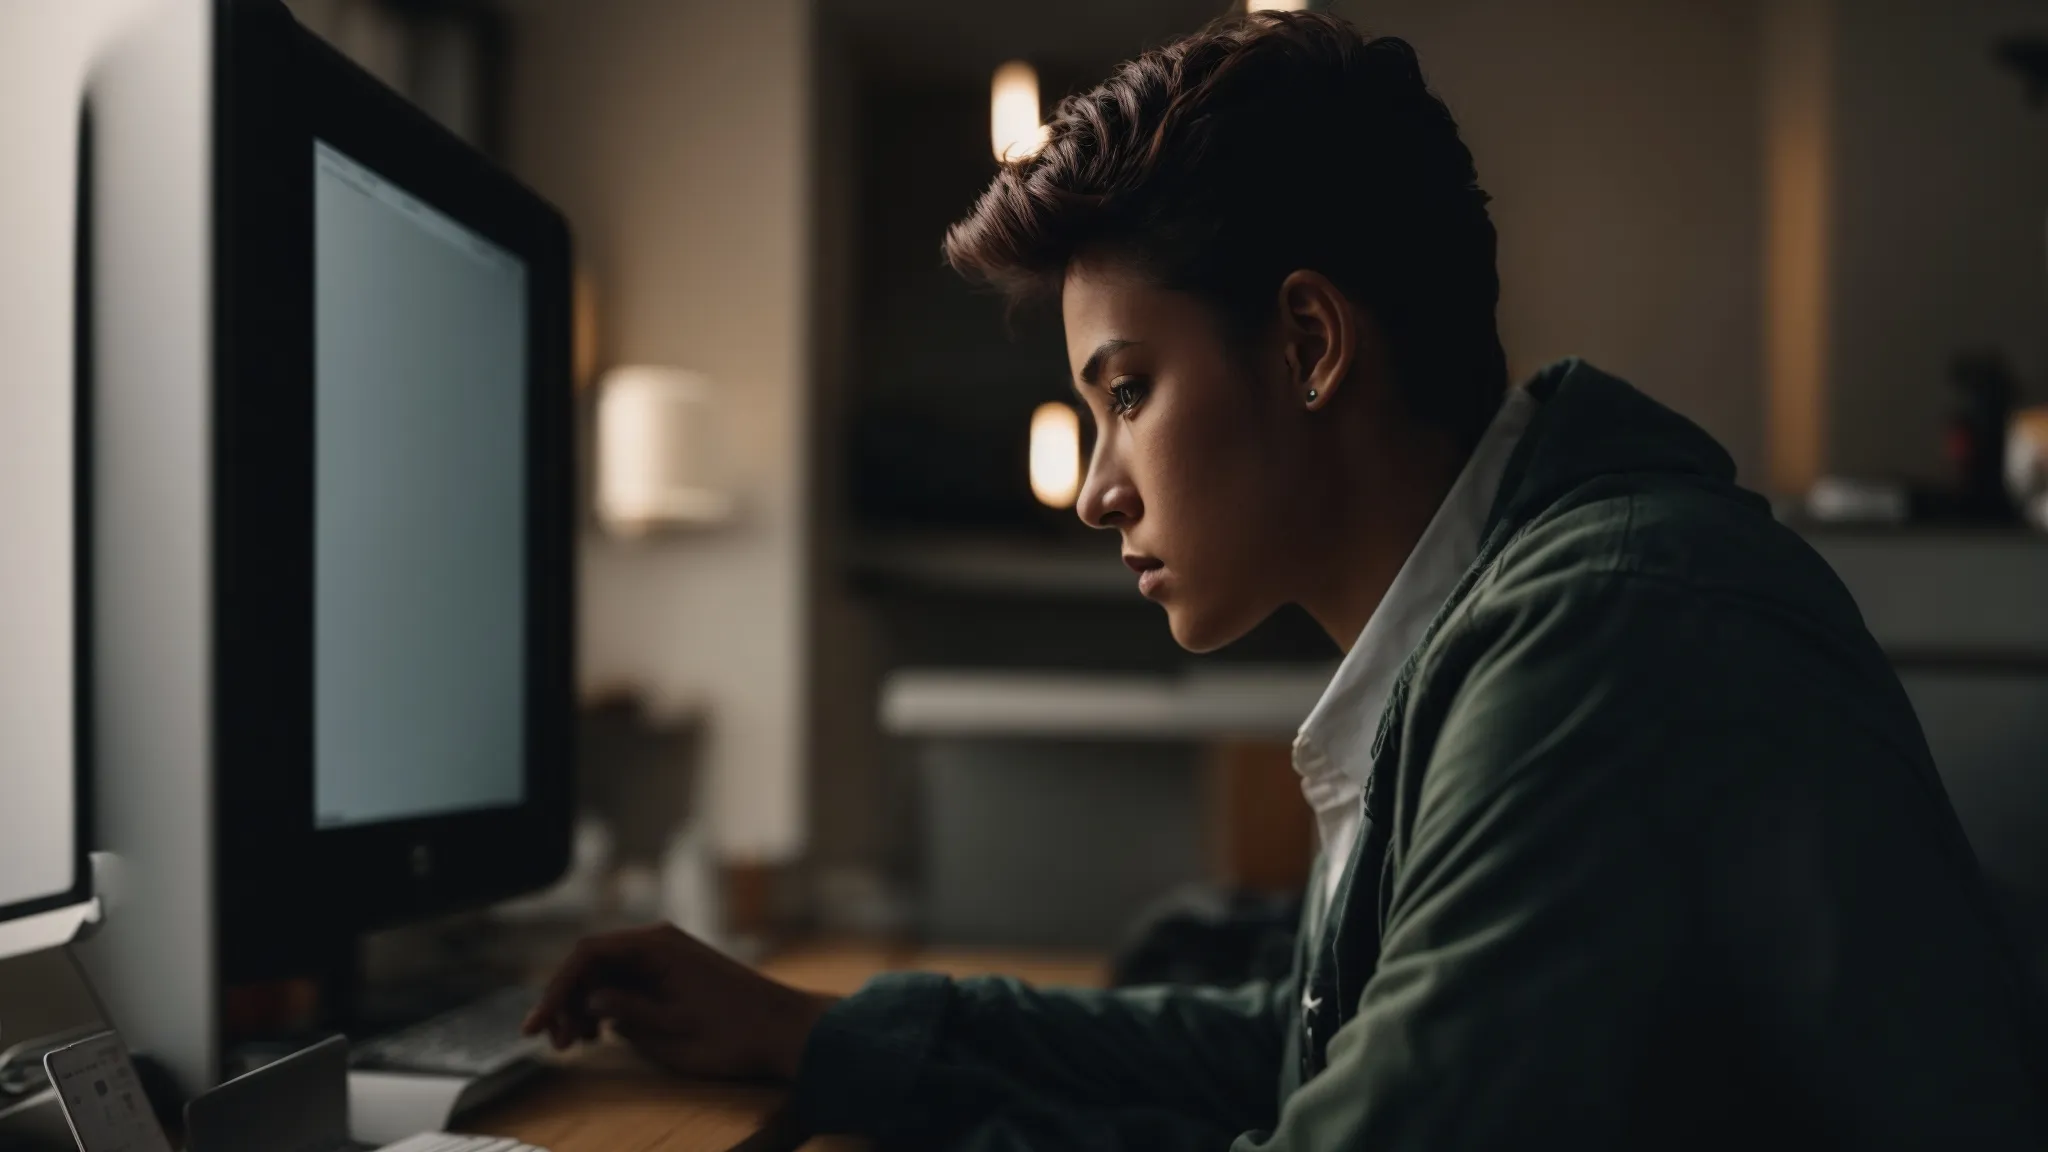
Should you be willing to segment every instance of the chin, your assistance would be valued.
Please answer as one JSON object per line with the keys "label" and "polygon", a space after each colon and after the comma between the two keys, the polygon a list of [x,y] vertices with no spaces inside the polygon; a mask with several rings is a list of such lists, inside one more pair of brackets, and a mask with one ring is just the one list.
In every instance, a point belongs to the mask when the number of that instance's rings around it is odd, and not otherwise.
{"label": "chin", "polygon": [[1169,604],[1166,608],[1170,631],[1177,644],[1191,653],[1204,654],[1223,648],[1241,638],[1256,626],[1258,619],[1244,620],[1232,614],[1200,610],[1191,605]]}

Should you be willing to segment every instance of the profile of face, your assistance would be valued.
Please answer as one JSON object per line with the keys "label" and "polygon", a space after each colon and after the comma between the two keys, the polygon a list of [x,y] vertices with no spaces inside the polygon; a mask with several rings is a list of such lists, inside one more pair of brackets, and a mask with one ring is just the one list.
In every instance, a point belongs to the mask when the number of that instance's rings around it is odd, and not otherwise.
{"label": "profile of face", "polygon": [[1345,365],[1330,363],[1338,349],[1310,316],[1307,332],[1284,320],[1269,347],[1233,347],[1213,307],[1190,293],[1160,288],[1110,262],[1075,262],[1063,280],[1062,311],[1074,385],[1093,417],[1095,440],[1076,511],[1092,527],[1116,530],[1142,593],[1164,607],[1176,642],[1194,652],[1212,651],[1237,639],[1304,590],[1304,542],[1314,539],[1319,483],[1317,460],[1328,444],[1313,422],[1322,397],[1309,401],[1304,384]]}

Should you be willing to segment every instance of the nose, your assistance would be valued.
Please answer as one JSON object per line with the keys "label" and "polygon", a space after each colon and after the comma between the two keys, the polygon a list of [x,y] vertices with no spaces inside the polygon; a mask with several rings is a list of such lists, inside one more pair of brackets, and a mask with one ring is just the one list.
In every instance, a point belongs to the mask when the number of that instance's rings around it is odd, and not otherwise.
{"label": "nose", "polygon": [[1084,523],[1093,528],[1102,529],[1127,527],[1142,516],[1142,504],[1135,486],[1113,456],[1105,452],[1103,443],[1098,441],[1076,503],[1077,514]]}

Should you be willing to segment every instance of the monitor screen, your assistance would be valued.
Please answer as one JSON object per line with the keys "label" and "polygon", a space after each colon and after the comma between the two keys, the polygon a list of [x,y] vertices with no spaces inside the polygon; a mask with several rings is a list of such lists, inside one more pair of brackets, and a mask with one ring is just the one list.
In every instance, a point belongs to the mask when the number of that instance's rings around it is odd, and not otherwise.
{"label": "monitor screen", "polygon": [[314,820],[318,828],[338,828],[520,805],[525,798],[528,271],[523,261],[328,143],[314,140],[314,457]]}

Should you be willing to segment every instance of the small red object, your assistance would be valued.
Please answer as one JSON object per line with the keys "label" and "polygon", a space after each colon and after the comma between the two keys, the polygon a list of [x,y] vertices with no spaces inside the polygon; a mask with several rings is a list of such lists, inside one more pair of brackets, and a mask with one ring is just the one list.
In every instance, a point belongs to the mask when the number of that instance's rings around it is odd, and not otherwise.
{"label": "small red object", "polygon": [[1975,454],[1974,438],[1968,429],[1958,426],[1953,426],[1947,430],[1945,438],[1945,452],[1951,463],[1960,469],[1966,469]]}

